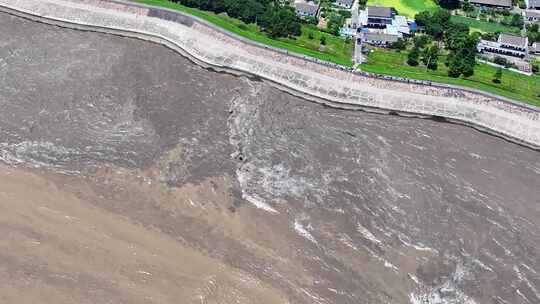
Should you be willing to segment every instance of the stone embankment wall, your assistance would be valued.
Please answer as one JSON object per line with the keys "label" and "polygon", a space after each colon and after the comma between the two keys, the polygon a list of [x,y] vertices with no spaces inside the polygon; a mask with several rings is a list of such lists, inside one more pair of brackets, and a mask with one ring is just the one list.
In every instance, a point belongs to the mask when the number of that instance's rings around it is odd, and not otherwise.
{"label": "stone embankment wall", "polygon": [[433,116],[445,117],[449,120],[467,124],[481,130],[501,136],[536,149],[540,149],[540,112],[537,108],[518,104],[492,95],[448,86],[434,86],[413,82],[388,80],[352,72],[345,68],[321,62],[246,41],[194,17],[173,11],[118,1],[80,0],[0,0],[0,10],[39,21],[67,27],[104,32],[138,38],[163,44],[189,57],[199,64],[233,72],[257,76],[293,93],[323,103],[344,108],[364,109],[369,111],[402,113],[406,115]]}

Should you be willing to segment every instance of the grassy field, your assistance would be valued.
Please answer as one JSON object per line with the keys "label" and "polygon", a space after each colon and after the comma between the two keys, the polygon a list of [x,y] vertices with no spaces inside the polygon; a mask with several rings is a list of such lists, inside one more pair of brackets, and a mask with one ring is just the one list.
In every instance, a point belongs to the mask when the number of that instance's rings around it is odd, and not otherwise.
{"label": "grassy field", "polygon": [[511,33],[519,33],[520,29],[516,27],[512,27],[493,22],[482,21],[462,16],[455,16],[455,15],[451,17],[451,20],[457,23],[462,23],[467,25],[470,27],[471,31],[475,31],[485,33],[493,33],[498,31],[502,32]]}
{"label": "grassy field", "polygon": [[438,7],[434,0],[368,0],[367,5],[373,5],[380,6],[393,7],[397,10],[399,14],[412,18],[418,13],[427,10],[436,10]]}
{"label": "grassy field", "polygon": [[[216,14],[185,6],[165,0],[133,0],[131,1],[152,5],[164,7],[177,10],[191,14],[236,34],[254,41],[293,52],[346,66],[353,66],[352,55],[353,43],[347,43],[342,39],[306,26],[302,28],[303,35],[295,39],[273,39],[262,33],[256,25],[248,25],[239,20],[228,17],[222,14]],[[323,52],[319,50],[320,36],[326,36],[326,45]],[[313,32],[314,39],[309,39],[307,34],[310,30]]]}
{"label": "grassy field", "polygon": [[505,70],[504,69],[501,84],[496,84],[492,82],[493,77],[496,71],[494,67],[484,64],[477,65],[474,75],[468,79],[460,78],[452,78],[447,76],[447,68],[444,64],[445,58],[441,57],[439,60],[439,69],[435,71],[428,70],[424,67],[414,67],[406,65],[406,52],[398,53],[394,51],[383,49],[376,49],[368,57],[368,62],[364,64],[360,67],[364,71],[431,81],[464,86],[478,89],[525,102],[533,105],[540,106],[540,76],[536,75],[528,76]]}

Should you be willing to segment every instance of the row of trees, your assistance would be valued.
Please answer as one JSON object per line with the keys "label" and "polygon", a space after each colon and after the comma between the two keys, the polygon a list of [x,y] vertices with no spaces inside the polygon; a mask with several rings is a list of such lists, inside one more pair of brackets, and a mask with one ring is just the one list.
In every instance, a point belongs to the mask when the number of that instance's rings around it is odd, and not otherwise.
{"label": "row of trees", "polygon": [[[440,41],[444,41],[446,48],[450,51],[446,63],[449,68],[448,74],[452,77],[458,77],[462,75],[466,77],[473,75],[474,71],[476,51],[476,47],[479,37],[477,34],[473,35],[469,34],[469,26],[462,24],[452,23],[450,20],[450,14],[446,12],[440,12],[433,14],[423,12],[417,17],[428,29],[428,33]],[[450,0],[437,0],[440,6],[447,9],[457,9],[461,7],[465,12],[474,10],[468,1]],[[519,27],[523,25],[521,16],[515,13],[511,18],[507,25]],[[493,83],[500,84],[502,77],[502,68],[498,68],[495,73],[492,80]],[[499,34],[489,33],[486,38],[493,39]],[[495,58],[504,60],[504,64],[495,62],[506,66],[506,59],[499,57]],[[509,14],[509,12],[503,11],[503,15]]]}
{"label": "row of trees", "polygon": [[540,42],[540,24],[536,23],[534,23],[527,26],[527,35],[530,43],[531,42]]}
{"label": "row of trees", "polygon": [[266,32],[272,37],[286,37],[297,36],[301,34],[301,26],[300,21],[292,7],[282,4],[282,2],[277,0],[169,0],[183,5],[217,13],[227,13],[228,16],[239,19],[246,23],[256,23]]}
{"label": "row of trees", "polygon": [[339,36],[340,29],[341,29],[344,23],[346,18],[350,18],[351,16],[351,12],[346,10],[337,10],[326,14],[327,26],[326,31],[333,35],[338,36]]}
{"label": "row of trees", "polygon": [[[425,35],[419,35],[414,37],[413,42],[413,46],[407,57],[407,64],[411,66],[418,66],[421,62],[429,69],[433,70],[437,70],[438,66],[438,59],[440,50],[438,45],[434,43],[430,37]],[[402,50],[406,49],[408,42],[404,39],[400,39],[391,45],[391,47],[398,50]]]}
{"label": "row of trees", "polygon": [[458,77],[462,75],[468,77],[473,75],[476,62],[476,46],[479,40],[478,34],[470,34],[468,25],[452,22],[450,12],[446,10],[438,10],[434,12],[425,11],[418,14],[415,19],[418,25],[425,27],[426,33],[436,41],[439,47],[442,43],[448,51],[447,59],[445,63],[448,67],[448,75],[451,77]]}

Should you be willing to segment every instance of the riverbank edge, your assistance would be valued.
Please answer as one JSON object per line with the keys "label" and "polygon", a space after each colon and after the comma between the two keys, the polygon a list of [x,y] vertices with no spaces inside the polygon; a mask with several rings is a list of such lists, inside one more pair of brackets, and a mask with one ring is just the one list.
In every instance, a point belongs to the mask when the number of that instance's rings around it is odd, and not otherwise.
{"label": "riverbank edge", "polygon": [[[316,95],[307,93],[290,86],[284,83],[256,74],[231,67],[222,66],[203,61],[196,57],[177,43],[161,36],[137,31],[132,31],[110,27],[78,23],[70,20],[63,20],[36,15],[29,12],[6,6],[0,4],[0,11],[6,13],[42,23],[78,30],[98,32],[126,37],[134,38],[163,45],[186,57],[195,63],[205,68],[221,72],[225,72],[240,76],[244,76],[252,78],[261,79],[278,88],[299,97],[335,108],[350,110],[360,110],[368,112],[390,114],[396,114],[408,117],[413,117],[428,118],[433,117],[439,119],[441,115],[435,115],[406,111],[402,111],[380,107],[356,104],[330,100]],[[540,145],[522,139],[518,137],[508,135],[478,124],[473,121],[469,121],[445,116],[445,120],[451,122],[469,126],[483,132],[498,136],[519,144],[536,150],[540,150]],[[123,1],[114,1],[112,2],[127,4]]]}

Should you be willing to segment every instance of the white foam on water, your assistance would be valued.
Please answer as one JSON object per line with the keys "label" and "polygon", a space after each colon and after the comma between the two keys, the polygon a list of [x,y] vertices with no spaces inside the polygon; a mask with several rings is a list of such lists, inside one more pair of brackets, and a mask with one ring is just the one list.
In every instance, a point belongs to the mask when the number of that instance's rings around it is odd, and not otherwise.
{"label": "white foam on water", "polygon": [[316,244],[317,244],[317,241],[309,231],[304,227],[302,223],[295,219],[294,224],[294,229],[298,234],[312,242]]}
{"label": "white foam on water", "polygon": [[273,213],[279,213],[278,211],[273,208],[268,204],[262,200],[262,199],[252,195],[244,194],[241,196],[247,201],[251,203],[256,207],[263,210]]}
{"label": "white foam on water", "polygon": [[377,244],[381,244],[382,242],[366,228],[359,223],[357,225],[357,231],[361,233],[363,236],[365,238]]}

